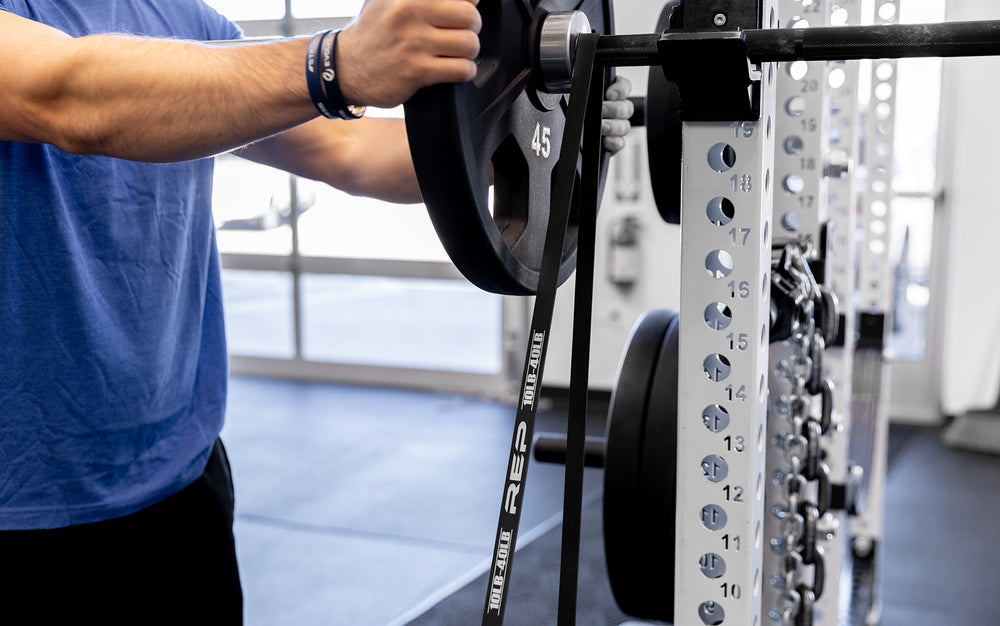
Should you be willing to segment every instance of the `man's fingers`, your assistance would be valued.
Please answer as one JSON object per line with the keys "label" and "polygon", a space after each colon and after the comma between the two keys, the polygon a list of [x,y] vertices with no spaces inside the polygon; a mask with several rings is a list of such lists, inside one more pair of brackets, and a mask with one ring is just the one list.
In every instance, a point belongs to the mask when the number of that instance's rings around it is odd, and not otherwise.
{"label": "man's fingers", "polygon": [[434,4],[428,8],[427,21],[430,25],[438,28],[470,30],[478,34],[482,28],[482,18],[474,3],[470,0],[435,0]]}
{"label": "man's fingers", "polygon": [[602,118],[608,119],[609,118],[622,119],[626,120],[631,118],[634,113],[634,106],[631,100],[607,100],[602,103]]}
{"label": "man's fingers", "polygon": [[606,91],[606,97],[608,100],[621,101],[625,100],[631,93],[632,88],[631,83],[625,76],[619,75],[608,87]]}
{"label": "man's fingers", "polygon": [[630,132],[631,126],[628,120],[612,119],[604,119],[602,122],[602,136],[609,137],[624,137]]}
{"label": "man's fingers", "polygon": [[605,150],[606,150],[612,154],[614,154],[620,151],[625,147],[626,143],[624,137],[604,137],[602,140],[602,144]]}

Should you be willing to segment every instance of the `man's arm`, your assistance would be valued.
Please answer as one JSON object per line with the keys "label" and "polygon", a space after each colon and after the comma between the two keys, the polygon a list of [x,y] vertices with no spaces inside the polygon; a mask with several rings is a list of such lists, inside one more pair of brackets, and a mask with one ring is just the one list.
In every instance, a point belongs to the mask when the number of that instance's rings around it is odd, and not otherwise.
{"label": "man's arm", "polygon": [[[105,36],[72,38],[52,28],[0,11],[0,127],[0,140],[50,143],[70,152],[103,155],[142,161],[178,161],[220,153],[296,126],[318,116],[308,92],[305,75],[306,39],[223,47],[184,42]],[[351,103],[391,106],[405,101],[416,89],[432,83],[465,81],[474,77],[480,19],[473,0],[370,0],[358,21],[342,33],[338,49],[341,88]]]}
{"label": "man's arm", "polygon": [[[403,120],[364,118],[350,122],[319,119],[245,147],[237,152],[240,156],[306,177],[324,182],[355,195],[369,196],[392,202],[413,203],[422,201],[409,150],[405,127]],[[628,120],[633,115],[633,104],[627,99],[631,91],[631,83],[620,75],[608,88],[602,110],[604,147],[612,153],[620,151],[631,128]]]}
{"label": "man's arm", "polygon": [[300,176],[324,182],[354,195],[367,196],[398,203],[420,203],[421,198],[409,150],[405,127],[403,120],[367,118],[351,121],[317,119],[270,138],[249,145],[236,152],[239,156],[285,170]]}

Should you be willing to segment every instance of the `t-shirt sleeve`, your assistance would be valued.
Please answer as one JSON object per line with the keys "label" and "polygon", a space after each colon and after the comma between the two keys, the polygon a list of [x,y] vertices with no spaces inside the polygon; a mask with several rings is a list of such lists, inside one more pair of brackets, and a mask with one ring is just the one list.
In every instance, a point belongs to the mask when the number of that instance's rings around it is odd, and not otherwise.
{"label": "t-shirt sleeve", "polygon": [[[224,16],[219,13],[212,7],[199,0],[197,1],[202,10],[202,19],[204,20],[209,40],[221,40],[240,39],[244,38],[244,34],[241,28]],[[2,5],[3,0],[0,0],[0,5]]]}

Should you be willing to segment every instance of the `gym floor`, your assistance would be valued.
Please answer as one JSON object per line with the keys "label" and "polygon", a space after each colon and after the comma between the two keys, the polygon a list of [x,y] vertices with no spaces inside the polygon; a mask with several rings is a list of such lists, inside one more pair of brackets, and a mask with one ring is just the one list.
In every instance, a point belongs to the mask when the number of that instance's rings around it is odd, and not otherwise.
{"label": "gym floor", "polygon": [[[247,626],[363,626],[404,625],[484,572],[490,558],[514,413],[511,407],[489,400],[441,394],[236,377],[232,381],[227,425],[223,433],[234,470],[237,512],[236,531],[244,588]],[[935,430],[893,427],[891,439],[895,447],[887,494],[883,626],[1000,624],[1000,544],[996,537],[1000,515],[1000,457],[960,452],[941,446]],[[562,472],[560,467],[532,463],[522,513],[519,547],[559,525],[562,500]],[[587,470],[585,498],[600,497],[600,470]],[[564,427],[552,413],[541,412],[535,430],[558,430]],[[600,435],[601,421],[596,416],[589,430]]]}

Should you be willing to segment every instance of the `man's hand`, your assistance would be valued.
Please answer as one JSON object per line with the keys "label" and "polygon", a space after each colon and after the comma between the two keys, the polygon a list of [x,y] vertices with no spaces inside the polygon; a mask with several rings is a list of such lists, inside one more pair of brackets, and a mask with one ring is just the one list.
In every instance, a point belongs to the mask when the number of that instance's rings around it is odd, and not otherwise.
{"label": "man's hand", "polygon": [[479,53],[479,32],[482,26],[481,16],[476,8],[478,0],[366,0],[358,19],[340,34],[337,46],[336,68],[339,73],[342,92],[349,103],[388,107],[403,103],[420,87],[443,82],[464,82],[476,77],[476,66],[474,60]]}
{"label": "man's hand", "polygon": [[614,82],[607,88],[602,108],[602,138],[603,147],[613,154],[618,152],[625,147],[625,138],[631,130],[630,119],[634,112],[634,105],[628,98],[631,92],[631,85],[629,80],[623,76],[618,76]]}

